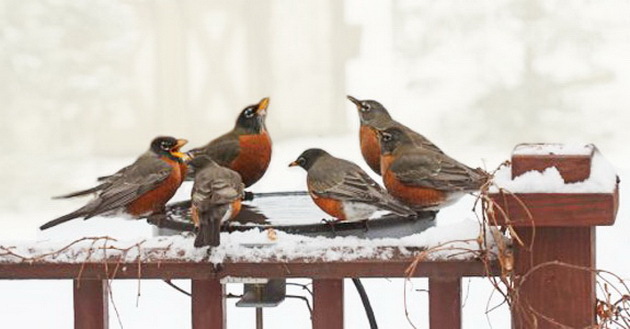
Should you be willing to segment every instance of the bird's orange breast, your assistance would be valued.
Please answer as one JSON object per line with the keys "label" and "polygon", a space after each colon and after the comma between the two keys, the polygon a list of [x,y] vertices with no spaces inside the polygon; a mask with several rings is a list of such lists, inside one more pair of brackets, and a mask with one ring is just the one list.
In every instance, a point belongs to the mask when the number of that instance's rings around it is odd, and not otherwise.
{"label": "bird's orange breast", "polygon": [[436,206],[444,202],[446,198],[446,193],[435,189],[406,185],[398,180],[393,172],[389,168],[394,160],[395,159],[393,155],[383,155],[381,159],[381,167],[383,170],[383,182],[388,192],[397,199],[413,208],[422,208]]}
{"label": "bird's orange breast", "polygon": [[267,169],[271,158],[272,146],[271,139],[266,131],[256,135],[245,135],[239,136],[239,143],[240,149],[239,154],[229,165],[230,169],[238,172],[241,176],[242,180],[246,187],[253,185],[256,182],[263,176]]}
{"label": "bird's orange breast", "polygon": [[360,146],[363,157],[370,168],[378,174],[381,174],[380,163],[380,145],[376,131],[368,126],[364,125],[361,125],[360,130]]}
{"label": "bird's orange breast", "polygon": [[137,217],[149,214],[162,212],[167,201],[171,199],[183,181],[186,173],[182,173],[180,163],[171,159],[164,158],[163,161],[167,162],[172,168],[170,175],[157,187],[145,193],[129,204],[126,208],[126,212]]}
{"label": "bird's orange breast", "polygon": [[345,220],[346,216],[343,210],[343,203],[340,201],[335,199],[329,198],[320,197],[311,192],[309,193],[311,197],[316,205],[325,212],[330,215],[340,220]]}
{"label": "bird's orange breast", "polygon": [[240,212],[242,207],[241,200],[242,199],[236,199],[231,203],[232,211],[231,217],[228,219],[231,220],[237,217]]}

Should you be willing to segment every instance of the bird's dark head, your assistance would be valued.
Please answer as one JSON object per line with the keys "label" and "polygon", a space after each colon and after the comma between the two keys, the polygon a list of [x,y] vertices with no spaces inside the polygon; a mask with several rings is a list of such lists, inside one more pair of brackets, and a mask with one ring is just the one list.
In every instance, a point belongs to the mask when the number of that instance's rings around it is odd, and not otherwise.
{"label": "bird's dark head", "polygon": [[173,137],[167,136],[159,136],[154,139],[151,143],[151,150],[155,153],[161,156],[165,156],[171,159],[178,161],[186,161],[189,156],[181,152],[180,151],[181,147],[185,145],[188,141],[184,139],[177,139]]}
{"label": "bird's dark head", "polygon": [[348,95],[347,97],[350,101],[356,105],[360,118],[362,125],[377,125],[382,121],[388,119],[392,119],[388,112],[383,105],[376,101],[372,100],[359,100],[353,97]]}
{"label": "bird's dark head", "polygon": [[289,164],[289,167],[297,166],[301,167],[308,171],[321,157],[329,155],[326,151],[318,148],[312,148],[305,151],[294,161]]}
{"label": "bird's dark head", "polygon": [[265,97],[259,103],[247,106],[246,108],[242,110],[237,120],[235,129],[240,130],[245,133],[250,134],[258,134],[266,130],[265,121],[267,113],[269,102],[269,98]]}
{"label": "bird's dark head", "polygon": [[377,130],[378,137],[381,148],[381,154],[389,154],[393,152],[400,146],[412,142],[408,136],[404,131],[399,128],[395,127],[391,127],[384,130]]}

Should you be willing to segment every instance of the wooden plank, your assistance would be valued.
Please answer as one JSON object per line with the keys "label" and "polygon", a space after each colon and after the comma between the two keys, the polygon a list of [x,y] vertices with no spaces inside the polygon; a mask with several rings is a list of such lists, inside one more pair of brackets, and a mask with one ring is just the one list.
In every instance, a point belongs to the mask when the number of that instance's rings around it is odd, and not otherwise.
{"label": "wooden plank", "polygon": [[343,329],[344,325],[344,318],[343,314],[344,310],[343,285],[343,279],[319,279],[313,281],[313,329]]}
{"label": "wooden plank", "polygon": [[108,290],[107,281],[103,280],[91,280],[83,279],[81,280],[74,280],[73,285],[74,307],[74,327],[77,329],[109,329],[108,306]]}
{"label": "wooden plank", "polygon": [[[494,211],[497,217],[497,225],[503,225],[508,224],[499,207],[509,216],[509,224],[515,226],[535,226],[539,227],[548,226],[581,226],[614,225],[618,208],[618,188],[614,193],[606,194],[602,193],[586,194],[539,193],[523,194],[489,194],[495,204]],[[530,220],[527,211],[533,216]]]}
{"label": "wooden plank", "polygon": [[590,176],[592,155],[520,155],[514,154],[512,157],[512,178],[517,177],[528,171],[535,170],[541,172],[550,167],[556,167],[563,179],[567,183],[572,183],[582,181]]}
{"label": "wooden plank", "polygon": [[218,279],[203,279],[199,280],[193,279],[191,286],[192,300],[191,298],[192,308],[192,329],[227,329],[226,320],[225,291],[223,286]]}
{"label": "wooden plank", "polygon": [[[595,307],[596,297],[594,273],[555,265],[541,268],[532,273],[526,274],[536,265],[554,261],[558,261],[588,268],[595,268],[595,227],[557,228],[516,228],[517,233],[527,246],[534,240],[531,252],[523,248],[515,248],[515,283],[521,285],[518,296],[514,303],[512,320],[514,329],[534,328],[534,322],[538,324],[537,329],[558,328],[557,322],[571,328],[583,328],[595,326]],[[535,311],[542,315],[534,315]],[[524,275],[528,275],[524,282]]]}
{"label": "wooden plank", "polygon": [[[80,275],[82,279],[103,279],[110,278],[115,274],[115,279],[180,279],[184,278],[201,279],[221,278],[227,276],[269,278],[299,278],[336,279],[350,277],[405,277],[405,271],[414,259],[408,257],[388,260],[379,259],[338,262],[302,262],[298,261],[253,263],[247,262],[225,262],[217,273],[213,264],[205,263],[198,263],[170,260],[166,260],[143,263],[140,272],[138,268],[138,263],[123,263],[119,264],[113,261],[108,263],[89,263],[81,264],[69,263],[0,263],[0,279],[75,279]],[[421,262],[416,268],[413,277],[445,276],[483,276],[487,274],[484,264],[476,260],[467,261],[433,261]],[[497,262],[491,262],[489,270],[491,275],[501,274]],[[117,264],[119,269],[115,272]]]}
{"label": "wooden plank", "polygon": [[461,277],[429,277],[429,308],[430,328],[447,329],[460,329],[462,324],[461,307]]}

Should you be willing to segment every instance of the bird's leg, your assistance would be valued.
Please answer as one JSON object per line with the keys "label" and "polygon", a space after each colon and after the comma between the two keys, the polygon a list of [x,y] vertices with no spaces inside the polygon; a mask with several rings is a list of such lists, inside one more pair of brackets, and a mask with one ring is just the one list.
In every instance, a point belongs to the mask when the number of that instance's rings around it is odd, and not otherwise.
{"label": "bird's leg", "polygon": [[365,232],[368,232],[369,230],[369,219],[366,219],[362,221],[364,225]]}
{"label": "bird's leg", "polygon": [[154,225],[158,227],[161,227],[162,221],[166,221],[166,217],[165,213],[154,213],[156,214],[152,214],[147,217],[147,222]]}
{"label": "bird's leg", "polygon": [[337,219],[329,219],[323,218],[321,221],[325,224],[330,226],[331,229],[333,233],[336,233],[335,228],[335,224],[340,221]]}

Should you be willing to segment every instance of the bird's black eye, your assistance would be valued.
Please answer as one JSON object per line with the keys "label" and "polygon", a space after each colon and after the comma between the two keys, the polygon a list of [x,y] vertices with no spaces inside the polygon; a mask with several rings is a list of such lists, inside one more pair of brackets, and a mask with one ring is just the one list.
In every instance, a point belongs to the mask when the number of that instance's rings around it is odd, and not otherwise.
{"label": "bird's black eye", "polygon": [[369,103],[363,102],[361,104],[361,111],[365,112],[369,112],[371,109],[371,107]]}
{"label": "bird's black eye", "polygon": [[300,157],[297,162],[302,166],[305,165],[306,161],[306,159],[302,157]]}
{"label": "bird's black eye", "polygon": [[169,142],[165,141],[162,141],[160,145],[161,149],[165,150],[167,151],[171,149],[171,144]]}
{"label": "bird's black eye", "polygon": [[244,113],[244,114],[246,118],[250,118],[254,116],[255,113],[253,108],[247,108]]}
{"label": "bird's black eye", "polygon": [[392,135],[388,133],[383,132],[381,135],[382,142],[383,141],[387,142],[390,141],[392,139]]}

